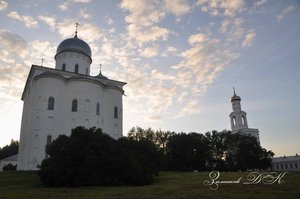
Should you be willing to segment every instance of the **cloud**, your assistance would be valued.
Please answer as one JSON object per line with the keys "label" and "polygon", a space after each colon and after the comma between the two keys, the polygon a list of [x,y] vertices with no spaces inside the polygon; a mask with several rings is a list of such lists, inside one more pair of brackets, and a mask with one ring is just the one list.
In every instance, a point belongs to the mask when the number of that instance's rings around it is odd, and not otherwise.
{"label": "cloud", "polygon": [[206,12],[213,16],[234,16],[241,11],[242,11],[245,5],[245,4],[244,0],[198,0],[196,4],[201,6],[201,11]]}
{"label": "cloud", "polygon": [[256,34],[254,30],[250,30],[246,35],[244,40],[242,44],[243,47],[248,47],[252,44],[254,37],[255,39]]}
{"label": "cloud", "polygon": [[72,4],[79,3],[89,3],[92,1],[90,0],[69,0],[65,1],[58,6],[62,11],[63,9],[63,11],[68,9],[70,5],[71,6]]}
{"label": "cloud", "polygon": [[146,26],[150,26],[156,24],[161,19],[165,16],[165,14],[162,9],[160,9],[162,6],[160,1],[144,0],[135,1],[129,0],[124,0],[120,3],[120,7],[124,10],[130,12],[128,13],[130,14],[125,17],[125,21],[130,24],[134,24],[137,26],[141,26],[145,27]]}
{"label": "cloud", "polygon": [[39,18],[38,19],[50,26],[50,28],[52,31],[55,30],[56,24],[56,20],[55,16],[51,16],[41,15],[37,17]]}
{"label": "cloud", "polygon": [[279,22],[282,20],[283,20],[284,17],[289,13],[296,9],[296,6],[292,5],[290,5],[282,10],[281,11],[276,17]]}
{"label": "cloud", "polygon": [[189,4],[189,1],[183,0],[165,0],[165,8],[167,11],[172,13],[178,16],[183,15],[189,12],[191,8]]}
{"label": "cloud", "polygon": [[24,23],[27,28],[37,28],[38,26],[38,22],[34,20],[31,16],[21,15],[17,14],[19,13],[15,11],[11,12],[7,15],[7,16],[11,18],[19,21]]}
{"label": "cloud", "polygon": [[[95,25],[91,23],[84,23],[83,25],[79,25],[78,32],[78,37],[83,39],[88,42],[94,42],[99,40],[101,36],[101,32],[99,28]],[[70,19],[67,19],[62,22],[57,24],[58,32],[65,38],[74,35],[75,31],[75,23],[74,21]]]}
{"label": "cloud", "polygon": [[[6,30],[0,29],[0,49],[2,49],[10,53],[7,54],[12,57],[12,58],[16,56],[23,58],[25,58],[26,57],[28,53],[27,48],[27,43],[23,38],[16,34],[8,31]],[[5,54],[4,52],[3,56]],[[2,60],[2,57],[1,58]]]}
{"label": "cloud", "polygon": [[154,46],[152,47],[148,47],[143,50],[140,54],[140,55],[144,57],[149,57],[147,58],[157,56],[159,48],[157,47],[159,46]]}
{"label": "cloud", "polygon": [[192,35],[188,38],[188,42],[190,45],[194,45],[199,43],[201,42],[205,42],[203,41],[207,40],[206,35],[205,35],[201,33]]}
{"label": "cloud", "polygon": [[254,3],[254,8],[260,7],[261,6],[267,3],[268,0],[259,0]]}
{"label": "cloud", "polygon": [[128,0],[124,0],[120,3],[120,7],[124,11],[128,13],[124,20],[128,23],[127,29],[128,35],[127,39],[138,43],[139,46],[141,46],[148,42],[155,42],[161,40],[166,40],[171,31],[165,28],[161,27],[157,25],[160,20],[163,19],[166,13],[165,12],[163,4],[161,1],[144,0],[134,1]]}
{"label": "cloud", "polygon": [[154,42],[158,40],[166,40],[168,37],[170,33],[171,32],[167,29],[156,26],[152,26],[152,27],[146,30],[142,30],[136,26],[132,24],[127,27],[127,28],[130,39],[131,38],[137,42],[140,46],[148,42]]}
{"label": "cloud", "polygon": [[2,1],[2,0],[0,2],[0,11],[3,10],[5,10],[7,8],[8,4],[6,1]]}
{"label": "cloud", "polygon": [[200,113],[200,106],[197,100],[195,99],[188,102],[188,103],[184,105],[184,106],[181,110],[176,116],[176,118],[179,118],[193,114],[197,114]]}
{"label": "cloud", "polygon": [[84,19],[88,19],[92,18],[92,17],[91,13],[90,15],[87,9],[85,8],[86,9],[81,9],[79,13],[79,16],[83,18]]}

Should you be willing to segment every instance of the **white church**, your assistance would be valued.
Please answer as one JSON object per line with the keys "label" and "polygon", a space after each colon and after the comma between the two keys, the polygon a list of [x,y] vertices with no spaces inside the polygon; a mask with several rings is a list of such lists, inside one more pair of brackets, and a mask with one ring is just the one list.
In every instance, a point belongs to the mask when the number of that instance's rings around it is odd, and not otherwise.
{"label": "white church", "polygon": [[229,114],[230,120],[232,133],[238,133],[247,134],[256,137],[257,141],[260,143],[259,135],[259,131],[258,129],[248,128],[247,114],[241,108],[241,97],[237,95],[236,94],[235,90],[234,89],[234,94],[231,98],[232,107],[233,111]]}
{"label": "white church", "polygon": [[46,156],[45,151],[45,146],[62,134],[70,135],[72,127],[83,126],[87,128],[93,127],[100,128],[106,133],[115,138],[120,138],[122,135],[122,124],[123,116],[122,97],[124,93],[123,86],[127,83],[110,79],[102,75],[100,70],[99,76],[90,76],[90,66],[92,62],[92,54],[91,49],[86,42],[78,38],[76,29],[75,37],[64,40],[60,43],[55,54],[55,69],[47,67],[32,65],[26,83],[22,96],[23,106],[17,169],[20,170],[37,170],[37,167]]}

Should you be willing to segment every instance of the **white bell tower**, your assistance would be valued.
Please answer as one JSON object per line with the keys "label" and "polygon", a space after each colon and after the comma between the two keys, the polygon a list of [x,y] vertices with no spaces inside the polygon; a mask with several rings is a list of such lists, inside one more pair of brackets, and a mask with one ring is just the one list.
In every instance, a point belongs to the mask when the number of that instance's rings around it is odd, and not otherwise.
{"label": "white bell tower", "polygon": [[231,98],[231,100],[233,112],[231,112],[229,116],[230,116],[231,127],[232,133],[240,133],[249,134],[257,138],[258,142],[260,142],[259,137],[259,133],[258,129],[256,129],[248,128],[248,125],[247,116],[246,112],[242,111],[241,106],[241,97],[237,95],[236,94],[235,90],[233,87],[234,94]]}

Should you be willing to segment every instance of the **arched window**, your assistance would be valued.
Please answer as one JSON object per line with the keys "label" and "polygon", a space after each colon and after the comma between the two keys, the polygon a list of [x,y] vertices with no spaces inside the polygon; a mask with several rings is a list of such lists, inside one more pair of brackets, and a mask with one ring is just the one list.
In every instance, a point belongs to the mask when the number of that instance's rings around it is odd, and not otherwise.
{"label": "arched window", "polygon": [[233,126],[236,126],[236,119],[235,115],[232,119],[233,123]]}
{"label": "arched window", "polygon": [[86,75],[88,75],[88,68],[86,68]]}
{"label": "arched window", "polygon": [[85,102],[85,112],[90,112],[90,108],[91,104],[90,106],[90,101],[88,98]]}
{"label": "arched window", "polygon": [[116,105],[114,108],[114,118],[118,118],[118,107]]}
{"label": "arched window", "polygon": [[96,115],[100,115],[100,104],[99,101],[96,105]]}
{"label": "arched window", "polygon": [[242,116],[242,124],[245,125],[246,125],[246,123],[245,116]]}
{"label": "arched window", "polygon": [[49,97],[48,100],[48,110],[54,110],[55,101],[54,97]]}
{"label": "arched window", "polygon": [[72,104],[72,112],[77,112],[77,109],[78,103],[77,99],[73,99]]}
{"label": "arched window", "polygon": [[64,63],[62,66],[62,70],[65,71],[66,69],[66,65]]}
{"label": "arched window", "polygon": [[78,73],[78,64],[76,64],[75,67],[75,71],[73,72]]}

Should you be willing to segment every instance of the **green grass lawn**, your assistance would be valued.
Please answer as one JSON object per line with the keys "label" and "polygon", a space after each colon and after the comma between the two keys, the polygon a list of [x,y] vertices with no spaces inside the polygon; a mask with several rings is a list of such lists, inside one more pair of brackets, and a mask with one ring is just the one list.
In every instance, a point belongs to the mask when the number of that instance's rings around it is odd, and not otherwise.
{"label": "green grass lawn", "polygon": [[[189,173],[169,172],[161,172],[159,176],[155,178],[155,183],[147,186],[127,186],[105,187],[92,187],[70,188],[65,187],[61,188],[51,188],[41,185],[35,172],[0,172],[0,199],[43,199],[47,198],[56,199],[69,199],[73,198],[80,199],[85,198],[89,199],[98,198],[126,198],[130,199],[139,198],[178,198],[182,199],[186,198],[225,199],[234,199],[238,198],[249,199],[255,198],[256,199],[300,199],[300,172],[290,172],[283,177],[285,183],[281,184],[275,183],[271,185],[261,184],[252,185],[236,184],[219,184],[218,190],[212,191],[202,183],[208,179],[208,172]],[[240,177],[246,178],[249,173],[229,172],[221,172],[219,180],[236,180]]]}

